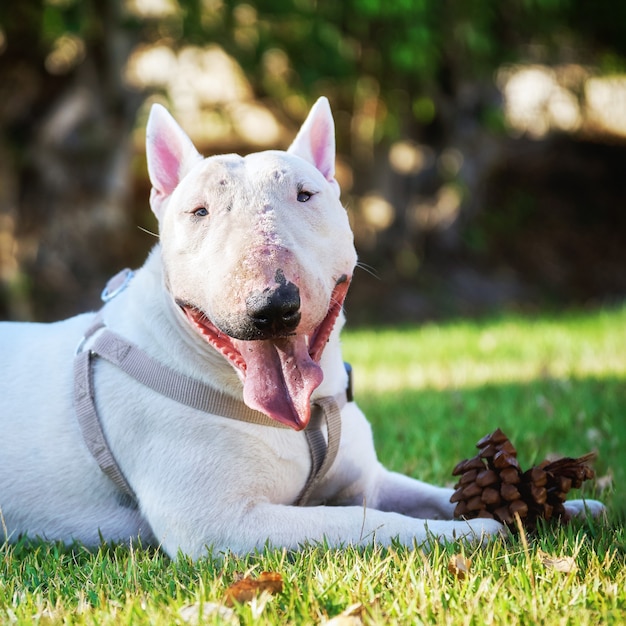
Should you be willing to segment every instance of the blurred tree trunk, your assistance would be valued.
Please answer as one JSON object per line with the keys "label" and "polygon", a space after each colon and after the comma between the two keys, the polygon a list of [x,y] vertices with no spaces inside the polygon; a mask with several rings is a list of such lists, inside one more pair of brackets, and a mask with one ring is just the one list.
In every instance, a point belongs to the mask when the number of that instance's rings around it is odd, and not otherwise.
{"label": "blurred tree trunk", "polygon": [[55,40],[46,40],[44,26],[56,16],[50,5],[39,3],[13,3],[0,14],[0,22],[4,30],[4,49],[0,57],[0,156],[0,208],[0,318],[53,320],[69,310],[77,311],[97,305],[97,287],[117,265],[115,258],[128,257],[125,250],[130,229],[127,211],[132,150],[131,132],[141,98],[127,89],[122,79],[125,62],[134,42],[134,31],[123,24],[120,0],[96,0],[78,3],[80,30],[75,34],[60,34]]}

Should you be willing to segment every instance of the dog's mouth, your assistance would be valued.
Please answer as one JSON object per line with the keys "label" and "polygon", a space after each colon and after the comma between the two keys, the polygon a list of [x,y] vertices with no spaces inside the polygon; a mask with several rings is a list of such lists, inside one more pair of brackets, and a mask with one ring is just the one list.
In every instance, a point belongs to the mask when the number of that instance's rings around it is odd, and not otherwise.
{"label": "dog's mouth", "polygon": [[198,307],[185,303],[177,302],[189,321],[211,346],[217,350],[235,367],[243,381],[243,398],[246,405],[265,414],[274,419],[297,430],[305,428],[311,417],[311,394],[323,381],[323,373],[319,362],[343,305],[350,282],[349,278],[343,276],[332,291],[328,312],[319,326],[309,335],[296,332],[292,335],[248,341],[236,339],[218,329]]}

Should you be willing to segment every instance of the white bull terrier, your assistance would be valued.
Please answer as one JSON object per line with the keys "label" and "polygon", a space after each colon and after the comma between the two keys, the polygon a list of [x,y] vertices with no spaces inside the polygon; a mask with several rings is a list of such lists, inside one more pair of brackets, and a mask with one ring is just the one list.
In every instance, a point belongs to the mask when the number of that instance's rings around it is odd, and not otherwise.
{"label": "white bull terrier", "polygon": [[[368,422],[350,396],[339,340],[343,303],[356,263],[353,238],[334,175],[334,125],[327,99],[318,100],[289,150],[202,158],[184,132],[162,106],[153,106],[147,127],[147,160],[152,187],[150,202],[159,223],[160,241],[139,271],[121,273],[106,289],[104,309],[52,324],[0,323],[0,526],[11,541],[21,534],[90,545],[106,540],[125,541],[139,536],[175,557],[179,550],[196,558],[212,549],[244,553],[268,545],[291,548],[325,539],[332,546],[398,541],[409,546],[430,540],[482,539],[503,531],[497,520],[452,520],[451,490],[433,486],[385,469],[377,459]],[[598,502],[570,501],[568,513],[603,510]]]}

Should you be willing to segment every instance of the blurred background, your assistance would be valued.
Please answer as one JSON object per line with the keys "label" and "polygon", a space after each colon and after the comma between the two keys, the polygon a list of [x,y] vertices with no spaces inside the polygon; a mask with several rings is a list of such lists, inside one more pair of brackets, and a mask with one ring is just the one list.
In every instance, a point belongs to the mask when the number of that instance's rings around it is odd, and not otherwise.
{"label": "blurred background", "polygon": [[610,0],[268,0],[7,0],[0,4],[0,318],[49,321],[98,306],[98,296],[107,278],[125,266],[139,266],[155,242],[156,223],[149,209],[143,132],[151,102],[165,103],[204,154],[286,148],[318,95],[330,98],[337,126],[338,175],[364,269],[357,272],[346,307],[351,323],[414,321],[516,310],[595,306],[624,301],[626,290],[626,3]]}

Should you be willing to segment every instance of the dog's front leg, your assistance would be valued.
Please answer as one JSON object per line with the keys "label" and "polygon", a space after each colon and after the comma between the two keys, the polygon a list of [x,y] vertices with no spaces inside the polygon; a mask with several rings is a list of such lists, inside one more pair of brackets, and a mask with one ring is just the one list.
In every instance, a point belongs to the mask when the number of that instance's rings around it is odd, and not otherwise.
{"label": "dog's front leg", "polygon": [[221,519],[212,519],[202,540],[196,525],[189,544],[180,532],[183,528],[183,524],[165,534],[162,545],[170,555],[174,556],[179,550],[195,558],[202,556],[207,547],[212,547],[215,552],[230,551],[236,553],[247,553],[265,546],[299,549],[306,543],[326,542],[330,547],[361,546],[374,543],[387,546],[395,540],[408,547],[426,544],[431,541],[450,541],[463,540],[475,543],[483,542],[491,536],[501,532],[502,526],[493,520],[447,521],[418,519],[391,512],[387,512],[359,506],[324,506],[304,507],[288,506],[264,502],[251,503],[237,514]]}

